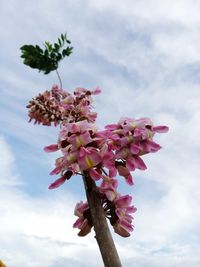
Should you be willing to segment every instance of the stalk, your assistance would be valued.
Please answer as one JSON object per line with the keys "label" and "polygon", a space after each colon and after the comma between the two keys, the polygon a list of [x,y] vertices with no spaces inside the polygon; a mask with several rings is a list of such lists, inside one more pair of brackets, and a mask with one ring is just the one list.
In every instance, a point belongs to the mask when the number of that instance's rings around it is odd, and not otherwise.
{"label": "stalk", "polygon": [[57,69],[56,70],[56,74],[57,74],[60,85],[61,90],[62,88],[62,82],[61,78]]}
{"label": "stalk", "polygon": [[105,267],[122,267],[114,242],[112,238],[104,212],[104,210],[101,204],[101,200],[99,195],[96,189],[96,185],[95,183],[86,172],[84,172],[83,177],[85,188],[87,198],[90,210],[96,236],[95,237],[97,241],[102,257],[104,264]]}

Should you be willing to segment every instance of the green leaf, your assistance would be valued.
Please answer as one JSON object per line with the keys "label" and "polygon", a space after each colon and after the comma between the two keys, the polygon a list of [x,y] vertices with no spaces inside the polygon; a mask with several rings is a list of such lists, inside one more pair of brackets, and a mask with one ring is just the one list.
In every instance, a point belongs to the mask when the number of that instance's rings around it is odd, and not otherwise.
{"label": "green leaf", "polygon": [[60,39],[59,37],[58,40],[59,46],[63,45],[62,44],[62,43]]}
{"label": "green leaf", "polygon": [[46,41],[44,45],[45,49],[40,48],[38,45],[32,46],[34,45],[24,45],[20,48],[22,55],[21,53],[21,58],[23,58],[23,63],[28,66],[32,68],[37,69],[45,74],[47,74],[54,70],[58,68],[59,63],[65,56],[69,56],[72,52],[73,47],[66,46],[64,45],[72,43],[68,39],[67,41],[67,37],[66,32],[65,34],[61,34],[60,38],[58,38],[58,43],[54,43],[54,45],[53,46],[50,42]]}
{"label": "green leaf", "polygon": [[58,51],[60,48],[60,47],[56,42],[54,45],[54,51]]}

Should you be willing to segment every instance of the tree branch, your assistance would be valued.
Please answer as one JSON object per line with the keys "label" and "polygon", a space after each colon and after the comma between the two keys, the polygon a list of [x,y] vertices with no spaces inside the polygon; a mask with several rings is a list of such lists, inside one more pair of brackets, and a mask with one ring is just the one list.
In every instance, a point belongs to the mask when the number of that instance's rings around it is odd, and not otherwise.
{"label": "tree branch", "polygon": [[100,196],[96,190],[96,186],[95,182],[91,179],[87,173],[88,172],[84,172],[83,177],[86,193],[89,206],[96,236],[95,237],[99,246],[100,251],[103,259],[104,265],[106,267],[122,267],[116,248],[110,232],[106,218],[104,213],[104,209],[102,208]]}

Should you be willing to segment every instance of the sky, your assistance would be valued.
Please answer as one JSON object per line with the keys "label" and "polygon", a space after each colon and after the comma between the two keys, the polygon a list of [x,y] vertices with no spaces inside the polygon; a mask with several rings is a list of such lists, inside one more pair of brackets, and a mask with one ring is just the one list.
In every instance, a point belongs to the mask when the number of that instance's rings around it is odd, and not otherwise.
{"label": "sky", "polygon": [[133,187],[121,185],[121,193],[132,194],[134,204],[137,208],[134,218],[135,229],[130,238],[122,238],[112,232],[123,266],[130,267],[195,267],[200,266],[200,211],[199,207],[200,199],[199,189],[200,185],[199,165],[200,161],[200,109],[200,2],[196,0],[171,0],[167,1],[151,0],[75,0],[61,1],[43,0],[27,1],[1,0],[0,20],[1,24],[0,31],[1,38],[0,59],[0,198],[0,259],[9,267],[81,267],[104,266],[93,233],[83,238],[77,237],[77,230],[72,228],[75,218],[73,214],[75,203],[86,198],[81,178],[74,177],[57,190],[48,191],[48,186],[55,178],[48,175],[54,166],[54,161],[59,154],[46,154],[42,147],[56,142],[58,129],[34,125],[28,122],[26,105],[30,99],[58,82],[55,72],[46,76],[22,64],[19,48],[25,44],[42,44],[46,41],[55,42],[60,34],[66,32],[74,48],[73,54],[61,63],[59,69],[64,88],[71,93],[77,87],[93,89],[99,86],[102,90],[102,94],[95,97],[94,105],[97,112],[99,129],[103,129],[104,125],[117,122],[120,117],[127,116],[134,118],[150,117],[156,125],[167,125],[170,129],[167,134],[156,136],[155,140],[163,147],[159,152],[144,156],[148,169],[144,172],[138,170],[133,174],[135,183]]}

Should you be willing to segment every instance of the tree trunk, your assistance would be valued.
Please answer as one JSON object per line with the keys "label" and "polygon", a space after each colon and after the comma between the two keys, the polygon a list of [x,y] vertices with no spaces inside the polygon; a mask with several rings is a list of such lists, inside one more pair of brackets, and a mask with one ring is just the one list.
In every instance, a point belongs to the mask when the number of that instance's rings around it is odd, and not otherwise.
{"label": "tree trunk", "polygon": [[103,259],[104,265],[106,267],[122,267],[116,248],[110,232],[106,218],[104,212],[104,210],[101,204],[101,200],[99,195],[95,189],[96,189],[96,185],[95,183],[89,176],[86,172],[84,172],[83,177],[86,193],[89,206],[96,236],[95,237],[99,246],[100,251]]}

